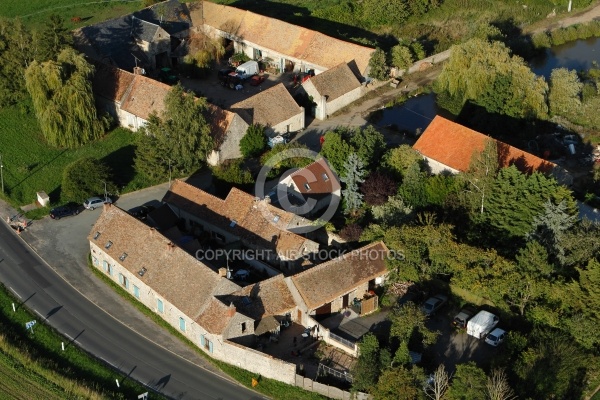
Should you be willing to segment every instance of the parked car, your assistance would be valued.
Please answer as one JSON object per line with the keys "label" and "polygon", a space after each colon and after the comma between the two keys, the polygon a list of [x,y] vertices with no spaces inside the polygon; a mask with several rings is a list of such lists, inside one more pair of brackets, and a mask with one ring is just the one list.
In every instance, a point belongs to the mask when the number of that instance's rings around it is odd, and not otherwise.
{"label": "parked car", "polygon": [[135,207],[129,210],[128,209],[128,213],[137,218],[141,220],[142,220],[146,219],[147,215],[154,210],[155,210],[155,207],[151,205],[140,205],[142,206]]}
{"label": "parked car", "polygon": [[249,82],[251,86],[257,86],[264,82],[265,80],[265,76],[263,75],[255,75],[250,78],[250,82]]}
{"label": "parked car", "polygon": [[96,197],[89,197],[83,204],[84,208],[91,210],[93,210],[96,208],[101,207],[104,203],[111,204],[112,200],[108,197],[104,198]]}
{"label": "parked car", "polygon": [[499,346],[504,340],[506,336],[506,332],[500,328],[496,328],[486,336],[485,341],[486,343],[491,345],[495,347]]}
{"label": "parked car", "polygon": [[61,218],[74,215],[78,215],[83,208],[80,204],[70,203],[65,205],[54,208],[50,210],[50,217],[57,220]]}
{"label": "parked car", "polygon": [[448,296],[441,294],[436,295],[430,298],[424,303],[422,307],[422,311],[428,316],[434,314],[438,310],[448,301]]}
{"label": "parked car", "polygon": [[243,85],[243,80],[235,71],[231,71],[227,73],[227,70],[219,70],[219,80],[221,85],[227,87],[231,89],[235,89]]}
{"label": "parked car", "polygon": [[247,279],[250,275],[249,271],[244,269],[240,269],[235,272],[233,276],[234,279],[243,280]]}
{"label": "parked car", "polygon": [[278,135],[274,137],[270,137],[268,140],[268,146],[271,148],[278,144],[285,144],[289,142],[289,136],[287,135]]}
{"label": "parked car", "polygon": [[159,80],[164,83],[166,83],[170,85],[173,85],[179,82],[179,79],[171,69],[164,67],[166,68],[162,68],[159,72]]}
{"label": "parked car", "polygon": [[467,306],[460,310],[460,311],[454,318],[452,322],[452,326],[458,329],[465,329],[467,325],[468,320],[474,315],[475,315],[477,311],[474,307]]}

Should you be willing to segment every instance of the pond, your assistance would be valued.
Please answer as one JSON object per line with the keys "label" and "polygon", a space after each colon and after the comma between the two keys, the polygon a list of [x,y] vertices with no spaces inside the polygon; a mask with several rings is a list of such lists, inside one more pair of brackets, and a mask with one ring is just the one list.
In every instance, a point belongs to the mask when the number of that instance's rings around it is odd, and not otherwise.
{"label": "pond", "polygon": [[401,131],[406,131],[412,134],[418,134],[426,128],[436,115],[440,113],[440,109],[437,105],[436,98],[434,93],[429,93],[410,98],[403,103],[389,108],[384,108],[376,111],[372,116],[372,120],[378,127],[386,127]]}
{"label": "pond", "polygon": [[531,60],[530,64],[534,73],[545,77],[548,82],[552,70],[558,68],[567,68],[573,70],[586,70],[592,67],[594,61],[600,63],[600,38],[591,38],[589,39],[583,39],[546,49],[545,53]]}

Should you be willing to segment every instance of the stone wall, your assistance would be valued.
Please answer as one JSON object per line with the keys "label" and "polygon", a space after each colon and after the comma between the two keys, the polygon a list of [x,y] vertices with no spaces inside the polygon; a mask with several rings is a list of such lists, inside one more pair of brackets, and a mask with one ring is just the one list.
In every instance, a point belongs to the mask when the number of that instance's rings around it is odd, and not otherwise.
{"label": "stone wall", "polygon": [[308,391],[315,392],[329,398],[339,400],[372,400],[372,396],[365,393],[359,392],[353,393],[341,390],[339,388],[319,383],[299,375],[295,375],[295,385]]}

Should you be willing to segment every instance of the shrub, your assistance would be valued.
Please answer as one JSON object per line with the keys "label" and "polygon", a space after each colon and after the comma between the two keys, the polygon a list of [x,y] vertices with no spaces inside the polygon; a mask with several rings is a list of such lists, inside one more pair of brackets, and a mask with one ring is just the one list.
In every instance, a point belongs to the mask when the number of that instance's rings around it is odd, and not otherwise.
{"label": "shrub", "polygon": [[364,199],[367,204],[371,206],[384,204],[388,199],[388,197],[392,196],[396,193],[398,186],[396,182],[389,176],[380,172],[374,172],[369,175],[360,187],[360,191],[364,194]]}
{"label": "shrub", "polygon": [[240,184],[240,185],[252,183],[254,182],[252,175],[249,170],[245,168],[242,164],[244,160],[238,159],[234,160],[230,160],[216,167],[213,167],[212,170],[214,177],[222,181],[233,184]]}
{"label": "shrub", "polygon": [[347,241],[350,242],[358,241],[363,231],[363,228],[359,225],[355,223],[348,225],[341,229],[339,233],[342,238]]}
{"label": "shrub", "polygon": [[246,158],[254,157],[260,155],[265,149],[267,145],[267,138],[265,134],[265,128],[258,124],[253,124],[248,127],[245,135],[240,141],[240,150],[243,156]]}
{"label": "shrub", "polygon": [[106,182],[106,191],[109,193],[114,193],[116,188],[110,179],[110,170],[103,162],[91,157],[86,157],[75,161],[68,165],[64,170],[61,189],[61,196],[64,201],[83,202],[86,198],[104,193]]}

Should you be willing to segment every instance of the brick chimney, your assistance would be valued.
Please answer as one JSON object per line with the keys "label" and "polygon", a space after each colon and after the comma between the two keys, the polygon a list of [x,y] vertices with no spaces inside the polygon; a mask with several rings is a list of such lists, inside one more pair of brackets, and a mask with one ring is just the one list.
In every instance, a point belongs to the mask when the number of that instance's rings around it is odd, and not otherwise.
{"label": "brick chimney", "polygon": [[227,315],[228,317],[232,317],[234,316],[236,312],[236,308],[233,303],[230,303],[230,305],[227,311]]}
{"label": "brick chimney", "polygon": [[170,242],[166,245],[168,246],[168,250],[172,252],[174,250],[175,246],[172,242]]}
{"label": "brick chimney", "polygon": [[112,205],[111,203],[103,203],[103,210],[106,211],[110,209]]}

